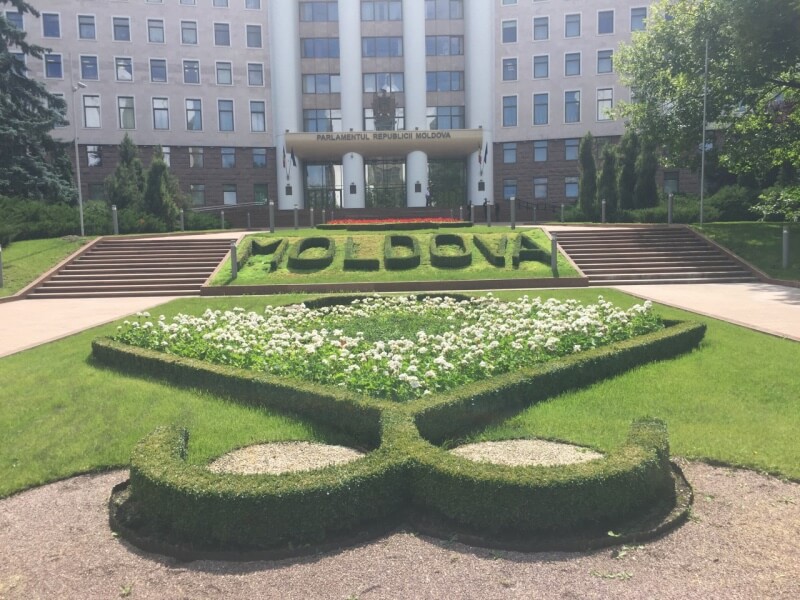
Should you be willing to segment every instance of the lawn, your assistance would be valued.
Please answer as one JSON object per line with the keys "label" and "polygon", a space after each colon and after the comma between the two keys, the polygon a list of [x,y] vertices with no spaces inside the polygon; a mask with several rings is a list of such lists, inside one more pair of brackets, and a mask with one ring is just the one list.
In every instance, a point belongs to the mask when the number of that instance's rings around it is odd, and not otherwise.
{"label": "lawn", "polygon": [[[262,285],[308,283],[418,281],[527,278],[549,278],[553,276],[550,264],[525,260],[518,269],[511,266],[512,246],[511,242],[517,234],[523,232],[549,252],[551,242],[540,229],[518,229],[513,231],[508,227],[470,227],[394,232],[374,232],[330,230],[310,230],[286,231],[255,236],[260,239],[286,238],[292,245],[304,237],[313,236],[332,237],[336,244],[336,253],[332,265],[325,269],[311,270],[289,269],[285,257],[276,271],[270,273],[267,267],[271,256],[252,256],[240,270],[236,279],[232,281],[229,263],[223,266],[213,281],[212,285]],[[430,264],[429,239],[437,233],[455,233],[465,236],[472,250],[472,265],[462,268],[436,268]],[[386,270],[383,263],[383,246],[385,236],[393,233],[401,233],[415,236],[419,241],[421,252],[421,263],[419,267],[405,270]],[[506,256],[506,268],[499,268],[491,265],[474,245],[471,237],[476,233],[496,244],[505,233],[509,240]],[[381,266],[379,271],[355,271],[343,269],[346,237],[352,237],[357,245],[357,258],[379,258]],[[561,254],[558,260],[558,273],[560,277],[575,277],[578,273]],[[302,254],[310,258],[321,251],[317,249],[310,249]]]}
{"label": "lawn", "polygon": [[2,248],[3,273],[4,285],[0,289],[0,297],[9,296],[19,291],[90,240],[84,238],[71,237],[21,241],[15,242],[6,248]]}
{"label": "lawn", "polygon": [[800,223],[790,224],[790,245],[789,264],[787,269],[782,269],[782,234],[783,224],[764,222],[742,222],[740,223],[710,223],[697,228],[703,233],[772,277],[777,279],[794,280],[800,279]]}

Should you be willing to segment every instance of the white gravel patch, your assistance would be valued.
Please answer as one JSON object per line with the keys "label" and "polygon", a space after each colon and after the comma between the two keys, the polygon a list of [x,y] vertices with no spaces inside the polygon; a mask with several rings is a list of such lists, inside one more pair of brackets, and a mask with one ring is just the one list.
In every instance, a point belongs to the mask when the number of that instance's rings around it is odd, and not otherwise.
{"label": "white gravel patch", "polygon": [[306,442],[277,442],[248,446],[229,453],[211,462],[208,467],[211,471],[221,473],[262,474],[278,474],[290,472],[313,470],[335,464],[343,464],[363,457],[364,453],[347,447]]}
{"label": "white gravel patch", "polygon": [[451,450],[452,453],[473,461],[514,466],[526,465],[549,466],[563,465],[590,461],[603,458],[603,455],[587,448],[564,443],[559,443],[542,440],[508,440],[506,441],[484,442],[464,445]]}

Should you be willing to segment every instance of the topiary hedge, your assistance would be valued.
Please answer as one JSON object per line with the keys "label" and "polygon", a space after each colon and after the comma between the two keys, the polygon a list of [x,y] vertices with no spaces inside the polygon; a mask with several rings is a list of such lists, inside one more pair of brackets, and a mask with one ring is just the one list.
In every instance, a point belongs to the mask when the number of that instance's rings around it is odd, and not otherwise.
{"label": "topiary hedge", "polygon": [[[429,245],[431,265],[436,267],[445,268],[462,268],[470,265],[472,261],[472,252],[467,242],[463,236],[455,234],[437,234],[430,237],[430,245]],[[452,255],[442,254],[440,248],[447,245],[457,246],[459,250],[458,254]]]}
{"label": "topiary hedge", "polygon": [[315,226],[319,229],[326,230],[372,231],[420,230],[446,228],[471,227],[473,224],[468,221],[446,222],[398,222],[376,223],[323,224]]}
{"label": "topiary hedge", "polygon": [[516,268],[524,261],[538,261],[546,264],[550,262],[550,253],[538,245],[534,240],[523,234],[519,234],[515,239],[513,243],[512,256],[512,265]]}
{"label": "topiary hedge", "polygon": [[251,249],[252,255],[272,255],[268,265],[268,270],[272,272],[276,270],[280,264],[289,246],[288,240],[280,238],[265,240],[261,240],[257,238],[253,238]]}
{"label": "topiary hedge", "polygon": [[492,248],[489,241],[480,235],[474,235],[473,240],[475,245],[489,263],[495,267],[504,268],[506,264],[505,255],[507,248],[508,240],[508,236],[504,235],[501,237],[495,248]]}
{"label": "topiary hedge", "polygon": [[344,270],[373,271],[378,271],[380,268],[380,262],[378,258],[360,258],[356,256],[355,243],[352,237],[347,237],[345,248],[345,253],[343,266]]}
{"label": "topiary hedge", "polygon": [[[288,257],[288,268],[308,270],[326,268],[332,264],[335,254],[335,242],[332,238],[324,237],[308,237],[297,241],[291,248]],[[326,251],[321,257],[306,258],[302,256],[303,252],[313,248],[320,248]]]}
{"label": "topiary hedge", "polygon": [[[398,270],[415,268],[419,266],[421,262],[421,254],[419,242],[416,237],[408,235],[393,234],[385,236],[384,242],[384,265],[387,270]],[[406,248],[411,250],[411,255],[398,255],[395,248]]]}

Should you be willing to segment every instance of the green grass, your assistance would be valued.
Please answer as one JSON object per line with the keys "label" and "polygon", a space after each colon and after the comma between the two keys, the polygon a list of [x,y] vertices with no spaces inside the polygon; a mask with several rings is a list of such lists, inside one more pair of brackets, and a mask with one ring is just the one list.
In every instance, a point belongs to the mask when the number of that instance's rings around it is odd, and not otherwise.
{"label": "green grass", "polygon": [[71,238],[64,238],[18,241],[2,249],[3,273],[4,285],[0,289],[0,297],[10,296],[23,288],[89,241],[85,238]]}
{"label": "green grass", "polygon": [[696,228],[703,233],[772,277],[777,279],[794,280],[800,279],[800,223],[789,224],[790,236],[790,245],[789,264],[787,269],[782,269],[782,235],[783,223],[742,222],[740,223],[715,223],[707,224]]}
{"label": "green grass", "polygon": [[[319,270],[287,269],[286,257],[277,270],[271,273],[265,268],[270,257],[252,256],[239,271],[236,280],[231,281],[230,264],[225,264],[214,279],[212,285],[257,285],[314,283],[417,281],[487,279],[552,278],[552,272],[549,264],[527,261],[515,269],[511,265],[512,243],[508,244],[506,268],[499,268],[489,264],[471,240],[472,234],[482,234],[494,243],[504,234],[511,236],[523,232],[549,251],[550,241],[540,229],[520,229],[513,231],[506,227],[473,227],[465,228],[430,230],[420,230],[403,232],[418,238],[421,250],[421,265],[415,269],[386,271],[383,262],[383,245],[385,235],[399,232],[352,232],[336,230],[298,230],[255,236],[260,238],[283,237],[293,244],[303,237],[311,235],[333,237],[336,242],[336,253],[331,267]],[[433,267],[430,263],[429,238],[438,233],[452,233],[465,235],[472,250],[472,263],[469,267],[448,269]],[[379,271],[345,271],[343,267],[346,237],[353,237],[359,258],[379,258],[381,266]],[[559,256],[558,263],[559,277],[574,277],[578,274],[563,256]]]}
{"label": "green grass", "polygon": [[[800,379],[796,375],[800,357],[800,344],[662,306],[658,312],[668,318],[693,319],[708,323],[708,335],[698,350],[686,356],[646,366],[583,390],[569,393],[534,407],[484,434],[487,438],[534,435],[608,449],[622,441],[632,419],[646,414],[667,420],[673,453],[767,471],[800,480],[800,447],[795,438],[800,426]],[[231,449],[259,441],[285,440],[333,440],[332,436],[293,419],[235,404],[229,399],[94,367],[89,359],[91,339],[114,331],[114,325],[107,325],[0,360],[0,498],[26,488],[75,474],[127,465],[133,444],[159,425],[178,422],[191,428],[190,461],[202,463]],[[301,296],[245,297],[229,298],[197,298],[177,300],[150,312],[170,317],[178,312],[200,314],[206,307],[262,310],[266,304],[297,302]],[[592,290],[536,290],[528,295],[595,301],[599,292],[623,307],[638,301],[619,292]],[[497,292],[497,297],[512,299],[522,294],[517,292]]]}

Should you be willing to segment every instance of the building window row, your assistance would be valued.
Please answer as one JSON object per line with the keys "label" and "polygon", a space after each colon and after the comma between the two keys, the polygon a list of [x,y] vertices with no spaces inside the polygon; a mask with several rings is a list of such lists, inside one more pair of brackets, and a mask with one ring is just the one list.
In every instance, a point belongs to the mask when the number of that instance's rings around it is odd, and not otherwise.
{"label": "building window row", "polygon": [[435,35],[433,36],[426,36],[426,56],[443,56],[464,55],[464,36]]}
{"label": "building window row", "polygon": [[425,16],[426,20],[460,20],[464,18],[463,0],[425,0]]}
{"label": "building window row", "polygon": [[366,22],[373,21],[402,21],[402,0],[362,0],[361,5],[361,20]]}
{"label": "building window row", "polygon": [[[596,90],[595,120],[599,122],[613,120],[613,88],[601,88]],[[581,90],[569,90],[564,92],[564,123],[581,123]],[[548,125],[550,121],[550,92],[533,94],[533,125]],[[505,103],[503,119],[504,126],[512,126],[506,125],[505,110]]]}
{"label": "building window row", "polygon": [[[607,35],[615,33],[615,10],[601,10],[597,12],[597,26],[596,30],[598,35]],[[565,38],[576,38],[581,36],[582,32],[581,13],[565,14],[564,29],[563,34]],[[542,41],[550,39],[550,16],[538,16],[533,18],[533,41]],[[518,19],[501,20],[501,42],[506,44],[518,42]],[[630,9],[630,32],[643,31],[646,27],[647,7],[636,7]]]}
{"label": "building window row", "polygon": [[[582,52],[566,52],[564,56],[564,76],[578,76],[582,74]],[[613,49],[597,50],[596,59],[596,74],[608,74],[613,73]],[[534,55],[533,60],[533,79],[546,79],[550,77],[550,71],[549,67],[550,55]],[[518,63],[517,58],[502,58],[502,81],[516,81],[518,77]]]}
{"label": "building window row", "polygon": [[[533,143],[533,162],[548,162],[550,140],[535,140]],[[564,160],[569,161],[577,161],[580,142],[580,138],[568,138],[564,140]],[[517,143],[513,142],[509,143],[503,143],[502,148],[503,164],[513,164],[517,163]]]}
{"label": "building window row", "polygon": [[426,73],[426,92],[439,92],[464,91],[464,71],[430,71]]}
{"label": "building window row", "polygon": [[306,2],[300,2],[300,21],[305,22],[334,22],[338,21],[338,1],[308,1]]}
{"label": "building window row", "polygon": [[400,36],[382,36],[380,37],[362,37],[362,57],[370,58],[371,57],[399,57],[403,56],[403,38]]}

